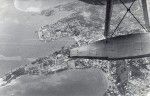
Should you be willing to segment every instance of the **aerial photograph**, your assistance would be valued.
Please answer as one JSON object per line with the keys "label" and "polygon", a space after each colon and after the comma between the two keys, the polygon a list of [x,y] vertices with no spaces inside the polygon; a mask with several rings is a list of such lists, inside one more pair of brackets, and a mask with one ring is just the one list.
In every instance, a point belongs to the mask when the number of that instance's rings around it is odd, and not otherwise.
{"label": "aerial photograph", "polygon": [[0,0],[0,96],[150,96],[150,22],[150,0]]}

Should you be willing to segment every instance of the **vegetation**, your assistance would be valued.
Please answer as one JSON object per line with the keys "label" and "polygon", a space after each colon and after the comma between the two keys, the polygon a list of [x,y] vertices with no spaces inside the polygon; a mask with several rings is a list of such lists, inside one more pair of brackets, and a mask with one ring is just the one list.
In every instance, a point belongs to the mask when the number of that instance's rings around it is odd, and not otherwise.
{"label": "vegetation", "polygon": [[[150,59],[148,58],[141,58],[137,59],[125,60],[125,61],[127,65],[125,65],[129,68],[128,73],[128,82],[119,85],[120,81],[120,80],[117,79],[117,65],[116,61],[109,61],[101,60],[93,59],[95,60],[85,59],[73,59],[68,57],[69,55],[69,50],[71,49],[82,45],[91,43],[98,40],[102,38],[104,30],[105,11],[105,7],[104,5],[98,6],[100,5],[94,5],[88,4],[81,2],[75,2],[64,5],[56,7],[62,9],[60,10],[72,11],[75,13],[71,15],[58,21],[57,23],[43,26],[37,31],[43,33],[42,37],[44,41],[51,42],[51,41],[59,39],[63,37],[73,37],[76,42],[76,43],[70,46],[65,46],[61,48],[61,49],[46,57],[40,58],[37,59],[29,64],[25,67],[24,66],[25,72],[22,73],[24,73],[32,75],[47,75],[53,73],[52,69],[50,68],[55,68],[58,66],[62,66],[60,67],[68,69],[73,68],[91,68],[89,67],[99,68],[103,70],[107,75],[107,77],[109,81],[109,87],[104,96],[139,96],[145,96],[150,89],[150,82],[149,84],[150,76],[150,71],[149,73],[150,68],[149,63],[150,65]],[[128,14],[123,22],[114,34],[114,36],[121,35],[137,33],[144,32],[144,31],[134,19],[130,14]],[[112,36],[113,30],[114,30],[121,19],[123,15],[126,11],[125,7],[122,5],[117,4],[115,5],[114,5],[111,24],[111,31],[109,35]],[[140,20],[143,25],[143,21],[142,11],[137,1],[132,8],[131,10],[135,15]],[[44,10],[41,14],[47,16],[49,16],[54,13],[48,10]],[[7,75],[5,80],[7,81],[11,76]],[[23,74],[19,72],[16,76],[24,75]],[[14,75],[17,72],[13,72]],[[130,3],[126,4],[129,5]]]}

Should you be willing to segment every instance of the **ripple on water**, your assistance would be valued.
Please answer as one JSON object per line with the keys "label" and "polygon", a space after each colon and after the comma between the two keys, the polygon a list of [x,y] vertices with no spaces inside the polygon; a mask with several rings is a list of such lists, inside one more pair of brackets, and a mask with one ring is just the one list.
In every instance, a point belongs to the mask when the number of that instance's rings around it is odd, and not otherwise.
{"label": "ripple on water", "polygon": [[7,86],[0,89],[0,96],[10,96],[10,94],[13,94],[15,96],[102,96],[107,88],[108,84],[103,72],[101,70],[97,69],[85,69],[81,70],[81,69],[76,70],[72,69],[74,70],[69,70],[51,75],[52,76],[29,76],[27,75],[20,78],[16,79],[16,83],[13,85]]}

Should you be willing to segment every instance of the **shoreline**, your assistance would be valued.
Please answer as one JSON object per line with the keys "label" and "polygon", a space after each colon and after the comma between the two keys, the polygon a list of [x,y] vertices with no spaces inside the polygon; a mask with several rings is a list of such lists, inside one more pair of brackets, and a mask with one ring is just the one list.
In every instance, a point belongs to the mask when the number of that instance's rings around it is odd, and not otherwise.
{"label": "shoreline", "polygon": [[107,78],[106,75],[102,70],[102,69],[96,67],[92,67],[80,68],[70,68],[67,66],[68,67],[57,68],[59,69],[52,68],[52,69],[49,73],[45,75],[41,74],[31,74],[27,72],[29,70],[26,70],[26,67],[20,67],[16,69],[13,69],[15,70],[6,74],[0,78],[1,83],[0,86],[1,87],[5,86],[10,83],[14,80],[22,76],[28,75],[32,76],[36,75],[34,76],[43,76],[41,75],[46,76],[47,76],[62,72],[66,71],[77,70],[90,70],[95,69],[101,71],[101,72],[105,78]]}

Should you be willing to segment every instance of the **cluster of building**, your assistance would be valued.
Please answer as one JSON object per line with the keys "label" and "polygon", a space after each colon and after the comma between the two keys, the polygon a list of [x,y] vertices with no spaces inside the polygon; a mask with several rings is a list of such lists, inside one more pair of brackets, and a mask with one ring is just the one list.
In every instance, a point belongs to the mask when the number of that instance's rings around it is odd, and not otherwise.
{"label": "cluster of building", "polygon": [[27,73],[25,69],[25,67],[21,67],[19,68],[14,70],[6,74],[1,78],[0,77],[1,82],[0,86],[4,86],[9,83],[13,80],[22,75],[28,74]]}
{"label": "cluster of building", "polygon": [[[69,52],[69,48],[74,47],[75,47],[75,45],[67,48],[64,47],[61,49],[46,57],[40,58],[37,59],[26,66],[25,67],[21,67],[7,74],[2,78],[3,84],[0,85],[4,85],[3,86],[9,83],[14,79],[15,79],[20,76],[27,74],[32,75],[46,75],[55,74],[55,73],[70,69],[79,69],[90,68],[92,67],[102,69],[102,71],[106,73],[109,83],[109,87],[105,94],[105,96],[122,96],[122,94],[126,94],[126,96],[141,96],[149,91],[150,87],[150,83],[149,82],[150,78],[149,76],[150,74],[149,69],[150,71],[150,66],[149,64],[150,60],[147,58],[142,58],[129,60],[125,60],[125,63],[122,62],[118,63],[115,61],[100,60],[94,59],[96,60],[84,59],[76,59],[68,58]],[[127,66],[125,65],[126,63],[127,65]]]}
{"label": "cluster of building", "polygon": [[[63,37],[71,37],[75,39],[76,42],[77,43],[66,48],[64,47],[61,49],[46,57],[40,58],[37,59],[26,66],[18,69],[12,72],[5,75],[2,80],[7,82],[5,82],[5,84],[18,77],[25,74],[36,75],[47,75],[56,73],[65,70],[72,68],[74,69],[76,68],[78,69],[89,68],[93,67],[102,69],[102,71],[106,73],[109,83],[109,87],[105,94],[105,96],[121,96],[126,93],[126,96],[142,96],[150,90],[150,74],[149,70],[150,70],[149,62],[148,58],[144,58],[128,60],[125,61],[127,65],[123,63],[117,63],[114,61],[97,60],[97,59],[93,60],[87,59],[72,59],[68,57],[70,48],[73,48],[79,46],[96,41],[96,40],[100,39],[102,34],[100,32],[104,32],[104,25],[102,25],[104,22],[104,17],[98,15],[104,14],[103,6],[101,10],[94,14],[100,14],[96,15],[92,14],[89,18],[84,16],[90,16],[85,14],[94,10],[95,10],[93,6],[91,5],[93,7],[88,6],[83,10],[86,13],[81,12],[80,11],[82,10],[77,10],[80,12],[73,14],[69,17],[63,19],[54,24],[42,26],[38,31],[39,39],[43,41],[51,41],[56,40]],[[118,33],[116,32],[118,35],[122,35],[125,29],[129,33],[135,31],[134,25],[135,27],[136,23],[134,22],[133,21],[130,27],[129,25],[128,31],[127,29],[120,28]],[[120,18],[121,13],[116,16],[112,16],[112,20],[114,24],[111,24],[112,28],[115,28],[116,21],[113,21],[117,19],[115,18]],[[117,11],[118,9],[118,5],[114,6],[115,12],[118,13]],[[122,25],[127,26],[126,22],[125,21]],[[136,28],[138,33],[140,30],[140,28]],[[122,11],[122,7],[120,7],[119,11]],[[47,11],[42,11],[44,12],[48,12],[49,14],[48,9]]]}
{"label": "cluster of building", "polygon": [[[97,40],[102,37],[102,33],[99,32],[103,32],[104,28],[103,22],[102,24],[104,18],[97,18],[100,16],[97,14],[92,12],[97,8],[92,7],[91,9],[89,6],[85,6],[88,7],[83,10],[84,11],[78,10],[80,12],[76,12],[69,16],[60,20],[57,22],[53,24],[49,25],[42,26],[37,32],[38,34],[39,40],[46,41],[51,41],[59,39],[63,37],[71,37],[75,39],[75,40],[80,45],[86,44],[90,42],[94,42],[94,40]],[[88,14],[92,14],[93,15],[88,15]],[[104,10],[103,11],[104,13]]]}

